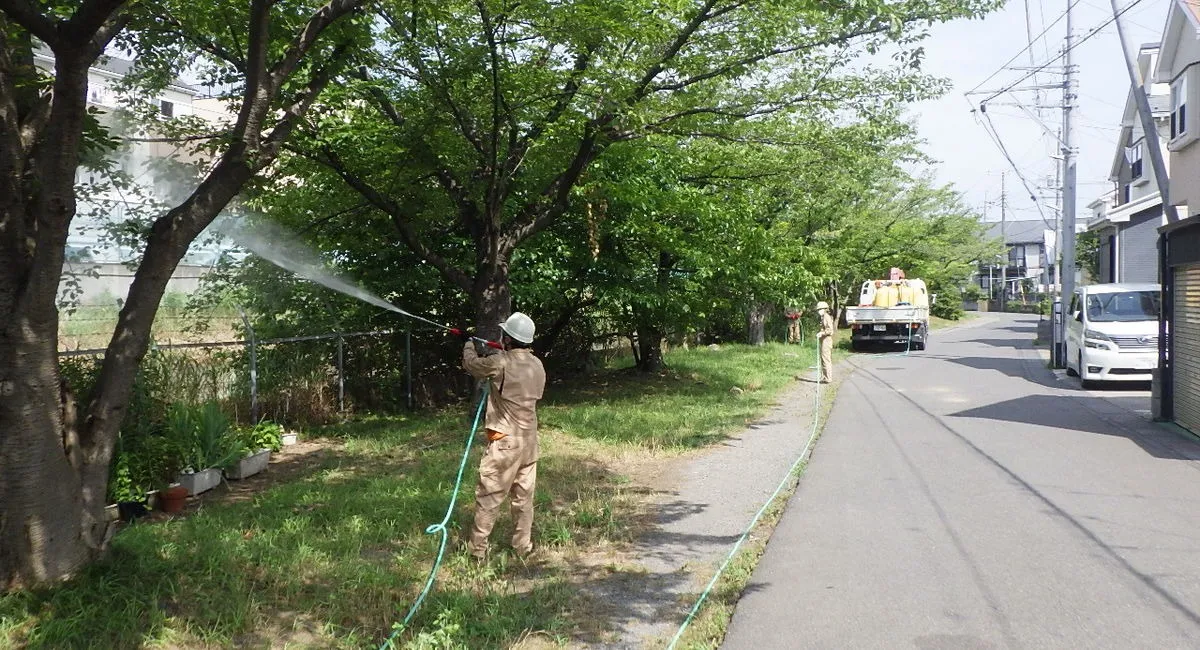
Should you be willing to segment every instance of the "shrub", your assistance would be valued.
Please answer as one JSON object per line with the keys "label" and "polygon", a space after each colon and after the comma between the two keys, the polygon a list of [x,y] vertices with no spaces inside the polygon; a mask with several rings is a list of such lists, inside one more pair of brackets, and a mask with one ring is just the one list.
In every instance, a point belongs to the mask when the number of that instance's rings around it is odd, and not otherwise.
{"label": "shrub", "polygon": [[238,436],[243,445],[252,452],[263,449],[269,449],[273,451],[279,451],[282,446],[282,437],[284,430],[282,426],[267,419],[251,427],[238,430]]}
{"label": "shrub", "polygon": [[931,306],[930,310],[933,315],[948,320],[959,320],[964,314],[962,295],[957,288],[951,288],[938,295],[938,299]]}
{"label": "shrub", "polygon": [[987,296],[986,292],[979,286],[973,283],[972,283],[965,286],[962,291],[962,300],[970,302],[979,302],[985,300]]}

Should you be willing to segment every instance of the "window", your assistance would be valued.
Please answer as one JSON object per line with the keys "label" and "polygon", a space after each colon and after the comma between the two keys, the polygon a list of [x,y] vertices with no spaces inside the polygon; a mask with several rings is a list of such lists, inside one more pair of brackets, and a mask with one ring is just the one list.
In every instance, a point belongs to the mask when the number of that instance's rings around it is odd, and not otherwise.
{"label": "window", "polygon": [[1022,245],[1014,245],[1009,248],[1008,257],[1008,266],[1022,266],[1023,264],[1025,253],[1025,247]]}
{"label": "window", "polygon": [[1158,320],[1160,312],[1160,294],[1156,291],[1131,291],[1127,292],[1093,294],[1088,297],[1088,319],[1094,322],[1121,322]]}
{"label": "window", "polygon": [[1138,179],[1142,177],[1143,173],[1142,142],[1140,141],[1126,148],[1126,157],[1130,165],[1132,179]]}
{"label": "window", "polygon": [[171,119],[174,115],[174,106],[173,102],[165,100],[160,101],[160,111],[163,116]]}
{"label": "window", "polygon": [[1171,138],[1174,139],[1187,133],[1186,107],[1187,93],[1187,70],[1171,85],[1171,109],[1170,120]]}
{"label": "window", "polygon": [[1124,184],[1122,191],[1122,197],[1121,204],[1123,205],[1130,202],[1131,198],[1131,184]]}

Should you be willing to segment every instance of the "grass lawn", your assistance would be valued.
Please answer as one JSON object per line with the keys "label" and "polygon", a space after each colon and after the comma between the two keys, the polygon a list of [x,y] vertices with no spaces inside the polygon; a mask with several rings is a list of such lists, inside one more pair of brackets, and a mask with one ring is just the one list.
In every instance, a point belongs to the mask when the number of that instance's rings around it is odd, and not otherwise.
{"label": "grass lawn", "polygon": [[931,315],[930,318],[930,329],[935,330],[967,323],[979,317],[979,312],[964,312],[963,316],[957,320],[951,320]]}
{"label": "grass lawn", "polygon": [[[272,466],[270,485],[260,492],[227,492],[206,498],[185,517],[132,525],[119,532],[107,557],[67,583],[48,589],[0,596],[0,648],[377,648],[419,593],[436,552],[437,537],[423,533],[426,526],[442,519],[470,418],[465,406],[445,412],[393,417],[368,417],[321,431],[317,452],[290,456]],[[716,442],[763,413],[786,386],[815,362],[812,348],[774,344],[758,348],[733,346],[668,353],[669,372],[647,378],[621,366],[576,379],[553,382],[541,409],[543,451],[536,498],[535,541],[544,551],[527,565],[503,552],[512,527],[505,515],[492,538],[498,551],[487,565],[475,566],[456,545],[473,511],[472,491],[480,446],[475,448],[451,524],[452,546],[432,594],[399,641],[403,648],[539,647],[609,638],[603,614],[581,594],[578,584],[607,569],[644,523],[645,499],[639,480],[665,459]]]}

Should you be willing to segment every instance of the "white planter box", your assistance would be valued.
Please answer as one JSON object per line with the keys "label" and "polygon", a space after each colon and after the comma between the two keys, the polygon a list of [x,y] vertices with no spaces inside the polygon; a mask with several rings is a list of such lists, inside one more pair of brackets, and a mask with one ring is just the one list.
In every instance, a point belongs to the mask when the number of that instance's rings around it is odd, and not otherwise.
{"label": "white planter box", "polygon": [[229,479],[237,480],[245,478],[261,472],[268,466],[271,451],[268,449],[264,449],[242,459],[235,465],[227,471],[225,475]]}
{"label": "white planter box", "polygon": [[297,444],[298,438],[298,434],[294,432],[290,433],[286,433],[282,434],[281,439],[281,444],[284,446],[288,446],[292,445]]}
{"label": "white planter box", "polygon": [[219,485],[221,478],[221,470],[217,468],[210,468],[201,471],[189,474],[180,474],[178,478],[178,483],[187,489],[190,496],[194,496],[209,490]]}

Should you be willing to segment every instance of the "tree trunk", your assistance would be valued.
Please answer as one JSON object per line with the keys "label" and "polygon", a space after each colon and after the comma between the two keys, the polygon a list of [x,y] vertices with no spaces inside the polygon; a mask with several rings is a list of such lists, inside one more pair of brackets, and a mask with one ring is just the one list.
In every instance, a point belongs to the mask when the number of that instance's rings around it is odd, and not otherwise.
{"label": "tree trunk", "polygon": [[657,325],[644,308],[635,307],[634,312],[637,324],[637,367],[640,371],[650,373],[662,371],[664,365],[662,343],[663,333],[661,328]]}
{"label": "tree trunk", "polygon": [[512,300],[507,259],[499,258],[485,263],[477,273],[472,294],[475,311],[476,332],[479,336],[495,341],[500,341],[502,333],[498,325],[512,313]]}
{"label": "tree trunk", "polygon": [[84,513],[82,494],[87,490],[104,491],[105,485],[84,485],[71,459],[79,457],[73,423],[64,422],[64,405],[57,364],[57,318],[46,321],[45,316],[29,309],[15,314],[3,328],[0,343],[0,592],[70,575],[90,560],[103,541],[104,533],[91,525],[100,520],[101,512]]}
{"label": "tree trunk", "polygon": [[[84,454],[77,427],[74,402],[62,389],[57,361],[58,312],[56,302],[69,226],[76,210],[74,184],[86,111],[87,70],[94,57],[87,48],[58,48],[52,97],[46,127],[28,142],[19,137],[17,121],[40,109],[24,103],[0,119],[0,172],[4,197],[0,202],[0,392],[0,589],[5,591],[67,576],[89,561],[105,542],[107,526],[102,525],[102,508],[89,512],[82,497],[92,491],[104,492],[105,484],[85,481],[81,472]],[[28,72],[10,66],[0,72],[8,99],[18,98],[15,87],[28,82]],[[22,49],[14,46],[5,56]],[[0,37],[0,47],[9,45]]]}
{"label": "tree trunk", "polygon": [[757,302],[753,302],[748,311],[747,323],[748,333],[748,343],[751,345],[765,345],[765,321],[769,308],[768,304]]}

